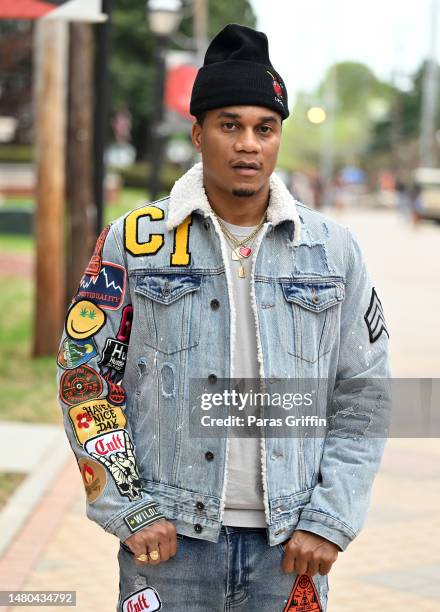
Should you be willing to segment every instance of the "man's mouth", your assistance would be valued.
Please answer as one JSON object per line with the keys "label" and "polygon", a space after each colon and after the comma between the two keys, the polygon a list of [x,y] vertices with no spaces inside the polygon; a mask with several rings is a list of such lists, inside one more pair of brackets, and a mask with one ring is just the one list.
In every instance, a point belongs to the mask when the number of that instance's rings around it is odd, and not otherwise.
{"label": "man's mouth", "polygon": [[242,176],[254,176],[258,173],[260,169],[260,165],[255,162],[245,162],[240,161],[232,163],[232,167],[233,171]]}

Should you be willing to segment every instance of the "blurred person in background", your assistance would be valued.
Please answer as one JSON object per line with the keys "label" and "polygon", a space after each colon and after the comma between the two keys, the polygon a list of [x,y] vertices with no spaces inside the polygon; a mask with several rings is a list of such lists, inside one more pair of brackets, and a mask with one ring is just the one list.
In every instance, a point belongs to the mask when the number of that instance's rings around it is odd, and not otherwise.
{"label": "blurred person in background", "polygon": [[298,170],[292,173],[290,184],[290,190],[293,196],[304,204],[314,209],[315,200],[314,202],[314,193],[313,188],[309,179],[306,173]]}
{"label": "blurred person in background", "polygon": [[[295,200],[274,171],[282,137],[282,124],[289,114],[286,86],[270,61],[266,34],[231,23],[211,41],[193,87],[190,111],[196,117],[191,138],[202,159],[177,181],[168,197],[132,210],[104,229],[67,313],[58,359],[59,396],[66,430],[86,487],[88,517],[119,539],[120,590],[118,612],[150,609],[189,612],[257,611],[327,611],[328,575],[338,556],[358,534],[366,517],[372,483],[383,453],[384,441],[366,435],[374,420],[366,417],[361,388],[353,410],[353,393],[344,391],[343,381],[369,380],[368,395],[375,401],[375,418],[385,416],[377,397],[387,400],[379,381],[388,374],[388,333],[381,305],[356,239],[348,229]],[[196,378],[215,390],[219,379],[326,379],[330,427],[326,437],[277,436],[273,431],[256,437],[199,436],[191,429],[190,392]]]}
{"label": "blurred person in background", "polygon": [[397,179],[395,185],[396,201],[396,205],[397,211],[402,217],[406,218],[410,214],[411,206],[410,198],[407,192],[407,188],[404,182]]}
{"label": "blurred person in background", "polygon": [[419,183],[415,182],[411,187],[409,196],[411,215],[412,222],[415,227],[420,223],[422,208],[422,188]]}

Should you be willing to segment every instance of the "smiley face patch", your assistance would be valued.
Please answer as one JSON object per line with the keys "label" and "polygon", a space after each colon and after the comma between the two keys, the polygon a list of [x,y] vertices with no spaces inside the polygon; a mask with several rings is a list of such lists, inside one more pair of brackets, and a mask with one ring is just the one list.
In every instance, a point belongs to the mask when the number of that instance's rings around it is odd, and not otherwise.
{"label": "smiley face patch", "polygon": [[101,308],[92,302],[87,300],[80,300],[72,305],[68,312],[65,326],[67,334],[74,339],[80,340],[88,338],[99,332],[106,322],[106,314]]}

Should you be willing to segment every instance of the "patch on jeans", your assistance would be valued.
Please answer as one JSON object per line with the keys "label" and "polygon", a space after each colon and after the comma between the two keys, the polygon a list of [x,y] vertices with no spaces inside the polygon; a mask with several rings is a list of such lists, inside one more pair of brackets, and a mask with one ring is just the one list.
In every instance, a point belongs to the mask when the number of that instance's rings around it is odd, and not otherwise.
{"label": "patch on jeans", "polygon": [[378,297],[374,287],[372,289],[370,302],[367,311],[364,316],[364,319],[368,328],[370,343],[374,343],[381,335],[383,331],[389,336],[383,311],[382,305]]}
{"label": "patch on jeans", "polygon": [[150,612],[154,612],[161,609],[162,606],[161,601],[157,592],[153,587],[148,587],[132,594],[123,601],[122,606],[122,612],[140,612],[147,609]]}
{"label": "patch on jeans", "polygon": [[300,574],[296,579],[288,600],[282,612],[322,612],[322,608],[316,588],[312,578],[305,574]]}

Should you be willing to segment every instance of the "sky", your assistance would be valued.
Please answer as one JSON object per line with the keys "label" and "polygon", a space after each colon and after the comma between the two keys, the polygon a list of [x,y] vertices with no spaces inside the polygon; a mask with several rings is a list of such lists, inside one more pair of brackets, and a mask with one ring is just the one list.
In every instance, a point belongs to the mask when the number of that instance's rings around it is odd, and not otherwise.
{"label": "sky", "polygon": [[[369,66],[379,78],[390,81],[394,75],[396,85],[404,88],[408,81],[408,75],[414,72],[430,51],[431,5],[435,1],[440,15],[440,0],[250,0],[257,17],[257,28],[268,35],[270,56],[273,65],[285,81],[290,100],[294,100],[298,91],[312,91],[321,80],[327,67],[338,61],[351,60],[363,62]],[[436,57],[440,59],[439,44],[435,44]]]}

